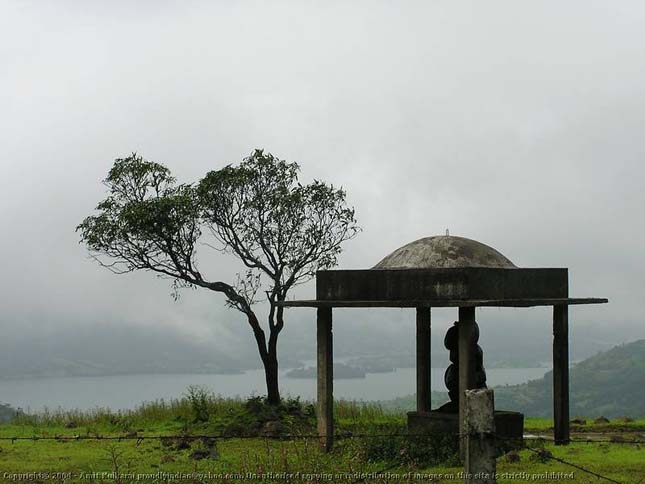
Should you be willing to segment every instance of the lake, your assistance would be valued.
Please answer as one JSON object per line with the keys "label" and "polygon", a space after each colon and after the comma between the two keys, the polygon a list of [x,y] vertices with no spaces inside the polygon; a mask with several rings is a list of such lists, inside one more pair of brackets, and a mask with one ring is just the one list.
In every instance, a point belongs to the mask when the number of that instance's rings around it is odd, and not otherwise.
{"label": "lake", "polygon": [[[38,411],[44,408],[80,409],[84,410],[100,407],[106,407],[114,410],[135,408],[140,402],[176,398],[184,394],[188,385],[204,385],[216,394],[227,397],[258,395],[264,394],[264,375],[262,370],[252,370],[240,375],[183,374],[129,375],[93,377],[72,377],[5,380],[0,379],[0,401],[28,411]],[[402,368],[393,372],[369,374],[363,379],[334,380],[334,397],[356,400],[384,400],[415,393],[415,368]],[[541,378],[548,369],[542,368],[520,368],[516,369],[487,369],[488,386],[523,383],[531,379]],[[298,379],[286,378],[283,371],[280,382],[282,395],[299,396],[303,399],[311,400],[315,398],[316,386],[315,379]],[[432,390],[445,391],[443,383],[443,368],[432,368]]]}

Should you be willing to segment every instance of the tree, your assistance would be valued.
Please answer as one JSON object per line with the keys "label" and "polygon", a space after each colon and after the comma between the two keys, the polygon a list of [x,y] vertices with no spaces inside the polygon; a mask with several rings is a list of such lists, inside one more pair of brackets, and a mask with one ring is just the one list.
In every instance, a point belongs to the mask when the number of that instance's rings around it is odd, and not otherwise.
{"label": "tree", "polygon": [[[299,166],[279,159],[261,150],[256,150],[237,166],[229,165],[219,170],[210,172],[196,184],[178,184],[167,167],[147,160],[136,154],[116,160],[104,182],[108,189],[108,196],[96,208],[97,213],[88,217],[77,227],[81,240],[101,265],[119,274],[140,270],[150,271],[173,280],[173,295],[182,287],[200,287],[225,295],[227,305],[241,312],[252,330],[265,371],[268,401],[273,404],[279,403],[277,344],[279,335],[284,327],[284,309],[279,303],[285,300],[290,289],[311,279],[316,271],[334,266],[341,251],[341,244],[358,233],[354,209],[347,206],[345,191],[317,180],[305,185],[298,182]],[[219,244],[220,248],[208,243],[203,245],[236,256],[245,267],[235,282],[210,279],[198,269],[196,248],[199,241],[210,236]],[[268,309],[266,317],[267,334],[255,310],[260,288],[264,288]]]}

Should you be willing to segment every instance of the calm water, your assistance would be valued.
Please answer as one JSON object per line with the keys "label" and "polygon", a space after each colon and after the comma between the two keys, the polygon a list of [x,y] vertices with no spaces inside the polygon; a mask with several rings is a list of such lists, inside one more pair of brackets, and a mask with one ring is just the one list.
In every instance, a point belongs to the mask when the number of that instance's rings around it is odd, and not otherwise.
{"label": "calm water", "polygon": [[[188,385],[204,385],[217,394],[224,396],[240,396],[259,395],[264,393],[264,377],[261,369],[240,375],[198,375],[194,374],[166,375],[141,375],[90,377],[72,377],[17,380],[0,380],[0,401],[27,410],[36,411],[44,408],[87,409],[98,407],[108,407],[112,409],[129,409],[144,401],[175,398],[184,394]],[[336,380],[334,384],[335,397],[362,400],[382,400],[410,394],[415,392],[415,368],[396,370],[390,373],[370,374],[364,379]],[[543,368],[522,368],[518,369],[487,369],[488,381],[490,386],[522,383],[530,379],[541,378],[547,370]],[[314,399],[317,383],[312,379],[292,379],[281,376],[281,390],[284,395],[300,396],[304,399]],[[443,385],[443,368],[433,368],[432,375],[432,390],[446,391]]]}

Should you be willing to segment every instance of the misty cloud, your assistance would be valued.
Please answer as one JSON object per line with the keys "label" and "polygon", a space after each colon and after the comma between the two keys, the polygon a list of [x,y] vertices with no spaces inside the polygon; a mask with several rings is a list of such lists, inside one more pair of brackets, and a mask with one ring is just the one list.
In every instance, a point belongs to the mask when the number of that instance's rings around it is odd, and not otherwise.
{"label": "misty cloud", "polygon": [[[221,349],[235,343],[251,354],[254,346],[242,317],[224,307],[222,297],[200,291],[186,291],[179,302],[172,301],[169,282],[145,273],[117,277],[89,260],[73,229],[105,195],[101,181],[115,158],[137,151],[146,158],[166,164],[181,181],[194,182],[208,171],[240,160],[256,147],[263,147],[282,158],[300,163],[304,179],[320,178],[346,188],[364,231],[346,246],[340,265],[347,268],[371,267],[389,252],[416,238],[445,232],[476,239],[495,247],[521,267],[569,266],[571,295],[610,297],[609,306],[571,309],[571,326],[590,324],[609,339],[602,327],[611,327],[616,340],[643,338],[640,303],[644,269],[645,229],[642,224],[645,99],[645,7],[639,2],[411,2],[111,2],[107,4],[69,0],[55,3],[4,1],[0,18],[0,139],[3,146],[0,219],[3,271],[0,283],[0,323],[5,334],[52,334],[108,324],[129,324],[211,342]],[[357,333],[376,325],[386,336],[394,323],[412,336],[412,313],[398,311],[391,319],[354,312],[338,316]],[[543,327],[545,345],[550,337],[548,313],[508,311],[481,311],[481,326],[513,323]],[[313,312],[291,310],[284,338],[285,349],[313,342]],[[202,271],[214,279],[230,280],[240,268],[232,258],[207,254]],[[437,333],[455,318],[451,312],[437,312]],[[313,297],[313,285],[308,283],[292,296]]]}

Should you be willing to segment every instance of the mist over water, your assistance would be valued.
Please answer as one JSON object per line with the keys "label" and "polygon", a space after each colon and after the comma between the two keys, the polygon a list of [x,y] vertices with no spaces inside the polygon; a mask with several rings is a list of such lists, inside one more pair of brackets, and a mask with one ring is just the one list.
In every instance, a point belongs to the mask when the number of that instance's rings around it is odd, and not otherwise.
{"label": "mist over water", "polygon": [[[94,377],[76,377],[11,380],[0,380],[0,396],[15,408],[19,407],[26,411],[41,411],[45,409],[76,409],[87,410],[99,407],[115,410],[133,408],[145,401],[168,400],[182,396],[189,385],[203,385],[216,394],[226,397],[245,397],[264,394],[266,390],[263,370],[252,370],[240,375],[202,375],[186,374],[164,375],[129,375]],[[334,381],[334,398],[356,400],[385,400],[414,393],[416,378],[414,368],[402,368],[393,372],[368,374],[365,379],[338,379]],[[542,377],[548,369],[542,368],[520,368],[516,369],[487,369],[489,386],[515,384]],[[284,396],[299,396],[305,400],[314,400],[316,392],[316,379],[300,379],[286,378],[283,371],[281,382],[281,390]],[[443,383],[443,368],[432,368],[432,390],[445,391]]]}

